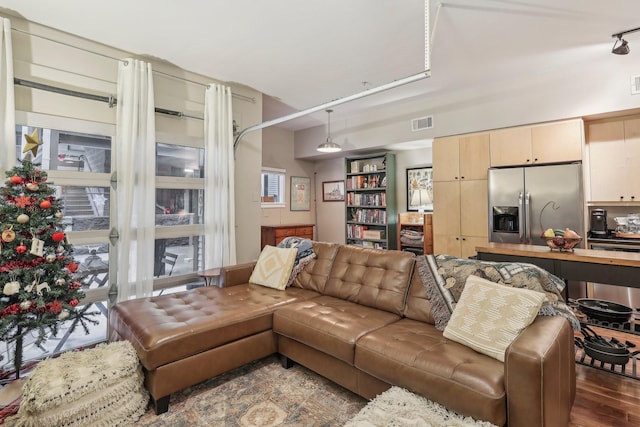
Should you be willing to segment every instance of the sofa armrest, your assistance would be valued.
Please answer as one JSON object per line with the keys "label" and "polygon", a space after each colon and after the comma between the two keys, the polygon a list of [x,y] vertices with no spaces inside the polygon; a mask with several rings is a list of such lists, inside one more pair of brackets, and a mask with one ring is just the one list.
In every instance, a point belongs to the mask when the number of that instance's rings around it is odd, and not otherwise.
{"label": "sofa armrest", "polygon": [[507,394],[508,422],[510,426],[566,426],[569,421],[571,408],[574,403],[576,383],[574,335],[570,323],[561,316],[538,316],[535,321],[520,334],[507,350],[505,356],[505,389]]}
{"label": "sofa armrest", "polygon": [[250,263],[239,264],[231,266],[222,267],[220,275],[220,287],[228,287],[236,285],[248,283],[254,268],[256,262],[248,262]]}

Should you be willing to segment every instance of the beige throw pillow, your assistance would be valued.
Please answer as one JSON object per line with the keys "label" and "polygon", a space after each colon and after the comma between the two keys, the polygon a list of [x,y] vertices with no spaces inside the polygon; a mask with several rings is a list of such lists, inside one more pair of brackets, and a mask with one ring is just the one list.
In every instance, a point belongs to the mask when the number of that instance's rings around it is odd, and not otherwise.
{"label": "beige throw pillow", "polygon": [[285,289],[293,268],[297,253],[297,248],[281,248],[268,245],[263,248],[248,282],[281,290]]}
{"label": "beige throw pillow", "polygon": [[508,347],[524,328],[533,322],[545,298],[543,293],[526,289],[514,288],[495,283],[479,277],[472,275],[467,278],[464,289],[447,325],[443,333],[444,337],[465,345],[479,352],[504,362],[505,351]]}

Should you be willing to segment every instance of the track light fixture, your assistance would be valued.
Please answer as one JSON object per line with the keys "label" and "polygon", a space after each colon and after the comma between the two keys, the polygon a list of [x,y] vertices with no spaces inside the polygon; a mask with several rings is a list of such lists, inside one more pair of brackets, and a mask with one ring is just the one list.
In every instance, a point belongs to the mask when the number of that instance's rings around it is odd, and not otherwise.
{"label": "track light fixture", "polygon": [[623,35],[635,32],[640,31],[640,27],[633,29],[629,30],[618,33],[612,34],[612,37],[617,38],[612,49],[613,54],[621,55],[625,55],[629,53],[630,49],[626,40],[622,38]]}
{"label": "track light fixture", "polygon": [[[619,55],[625,55],[629,53],[630,49],[626,40],[622,39],[622,35],[618,35],[618,39],[616,40],[612,49],[612,53]],[[618,45],[619,41],[621,43]]]}
{"label": "track light fixture", "polygon": [[341,147],[337,144],[333,142],[331,138],[330,125],[330,113],[334,110],[329,109],[325,110],[328,114],[327,136],[326,141],[317,147],[317,151],[325,153],[333,153],[341,151]]}

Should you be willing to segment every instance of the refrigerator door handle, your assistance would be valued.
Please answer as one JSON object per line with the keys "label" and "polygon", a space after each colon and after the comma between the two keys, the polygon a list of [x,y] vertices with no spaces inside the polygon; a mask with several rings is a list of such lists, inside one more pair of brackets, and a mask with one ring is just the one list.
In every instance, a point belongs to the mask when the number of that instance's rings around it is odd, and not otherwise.
{"label": "refrigerator door handle", "polygon": [[527,192],[525,198],[525,218],[526,240],[526,244],[532,244],[531,231],[531,196],[529,192]]}
{"label": "refrigerator door handle", "polygon": [[519,239],[520,243],[524,243],[525,233],[525,214],[524,207],[523,194],[524,193],[520,192],[518,198],[518,205],[519,209],[518,210],[519,232]]}

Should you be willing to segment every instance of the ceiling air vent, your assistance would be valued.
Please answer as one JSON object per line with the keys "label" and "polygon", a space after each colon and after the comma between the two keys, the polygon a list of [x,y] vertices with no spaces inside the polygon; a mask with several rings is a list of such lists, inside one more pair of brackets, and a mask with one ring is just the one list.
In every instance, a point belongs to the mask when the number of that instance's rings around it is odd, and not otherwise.
{"label": "ceiling air vent", "polygon": [[640,75],[634,75],[636,76],[631,76],[631,93],[632,95],[636,95],[640,94]]}
{"label": "ceiling air vent", "polygon": [[418,131],[426,129],[430,129],[433,128],[433,116],[425,116],[427,117],[423,117],[412,119],[411,122],[411,130],[414,131]]}

